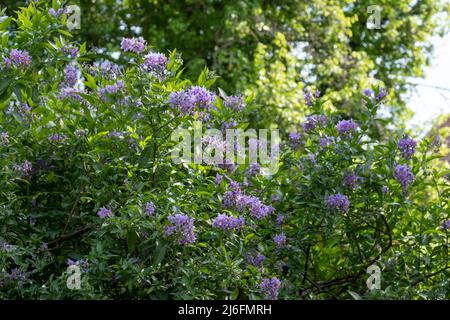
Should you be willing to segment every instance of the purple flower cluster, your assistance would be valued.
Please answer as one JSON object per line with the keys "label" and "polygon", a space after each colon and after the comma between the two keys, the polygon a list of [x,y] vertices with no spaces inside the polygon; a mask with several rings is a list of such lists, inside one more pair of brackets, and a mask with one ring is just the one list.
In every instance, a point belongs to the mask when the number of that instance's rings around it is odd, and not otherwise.
{"label": "purple flower cluster", "polygon": [[64,55],[69,56],[73,59],[77,57],[79,53],[79,49],[77,47],[69,45],[66,45],[60,48],[61,51]]}
{"label": "purple flower cluster", "polygon": [[344,120],[340,121],[337,123],[336,128],[338,132],[341,137],[349,136],[350,134],[358,129],[358,124],[351,119],[349,120]]}
{"label": "purple flower cluster", "polygon": [[326,136],[327,137],[319,138],[319,146],[322,148],[324,148],[328,146],[332,141],[332,139],[331,138]]}
{"label": "purple flower cluster", "polygon": [[117,82],[112,85],[107,85],[103,88],[100,88],[99,91],[99,96],[103,99],[105,98],[106,94],[108,94],[112,95],[125,90],[125,85],[124,81],[120,80],[117,81]]}
{"label": "purple flower cluster", "polygon": [[13,281],[18,281],[18,287],[21,288],[22,288],[24,283],[26,280],[26,274],[18,269],[19,268],[13,268],[9,274],[10,279]]}
{"label": "purple flower cluster", "polygon": [[229,209],[235,207],[237,211],[242,212],[249,210],[250,214],[254,217],[259,220],[265,218],[275,210],[272,206],[263,204],[260,199],[254,196],[243,195],[240,190],[239,186],[236,182],[232,181],[230,184],[230,191],[225,192],[222,203],[224,207]]}
{"label": "purple flower cluster", "polygon": [[83,91],[75,88],[69,87],[64,87],[66,88],[62,88],[58,98],[61,100],[69,99],[73,99],[80,102],[81,103],[86,106],[88,106],[91,104],[79,95],[81,94],[79,93],[83,93]]}
{"label": "purple flower cluster", "polygon": [[153,203],[153,202],[149,201],[151,202],[147,202],[145,206],[145,212],[147,216],[151,216],[152,215],[155,213],[155,207]]}
{"label": "purple flower cluster", "polygon": [[110,79],[116,78],[122,74],[122,72],[120,66],[107,60],[100,63],[96,62],[90,67],[89,72],[95,77],[96,77],[100,74],[101,76],[106,77]]}
{"label": "purple flower cluster", "polygon": [[50,8],[48,11],[49,14],[56,18],[60,18],[63,14],[67,14],[69,13],[69,9],[67,8],[60,8],[57,10]]}
{"label": "purple flower cluster", "polygon": [[339,193],[334,195],[330,195],[327,199],[327,207],[331,209],[337,209],[343,213],[344,213],[348,212],[350,204],[349,200],[346,196]]}
{"label": "purple flower cluster", "polygon": [[360,177],[359,177],[353,173],[351,173],[345,175],[343,181],[343,185],[351,189],[355,188],[357,184],[360,179]]}
{"label": "purple flower cluster", "polygon": [[213,224],[213,227],[221,229],[225,231],[233,231],[242,229],[244,225],[245,221],[243,217],[236,218],[223,213],[218,216],[215,220]]}
{"label": "purple flower cluster", "polygon": [[146,48],[146,41],[141,37],[137,38],[123,38],[121,44],[121,48],[126,52],[133,52],[139,54],[143,52]]}
{"label": "purple flower cluster", "polygon": [[10,252],[14,249],[14,245],[9,244],[4,242],[0,242],[0,249],[4,252]]}
{"label": "purple flower cluster", "polygon": [[278,298],[279,290],[281,285],[281,281],[277,278],[275,277],[271,277],[273,278],[265,278],[259,286],[260,289],[265,298],[275,300]]}
{"label": "purple flower cluster", "polygon": [[143,68],[149,72],[153,72],[159,74],[163,74],[166,69],[168,60],[166,56],[164,54],[160,53],[154,53],[152,52],[147,55],[142,65]]}
{"label": "purple flower cluster", "polygon": [[97,214],[101,219],[105,219],[113,216],[113,215],[112,211],[104,207],[102,207]]}
{"label": "purple flower cluster", "polygon": [[283,233],[276,235],[274,238],[274,242],[277,247],[281,247],[285,245],[286,241],[286,237],[284,233]]}
{"label": "purple flower cluster", "polygon": [[15,49],[12,49],[10,53],[9,58],[4,58],[4,62],[7,68],[11,68],[12,64],[13,64],[18,67],[24,68],[28,67],[31,63],[31,58],[28,52],[26,51],[19,50]]}
{"label": "purple flower cluster", "polygon": [[[26,103],[22,103],[17,106],[17,111],[22,119],[24,120],[29,119],[32,115],[31,111],[32,111],[31,107]],[[12,112],[13,109],[12,109],[7,112]]]}
{"label": "purple flower cluster", "polygon": [[10,141],[9,140],[9,136],[8,132],[5,131],[0,134],[0,140],[3,145],[8,145]]}
{"label": "purple flower cluster", "polygon": [[62,135],[58,133],[55,133],[51,135],[48,139],[50,142],[59,142],[63,141],[65,137]]}
{"label": "purple flower cluster", "polygon": [[230,108],[236,111],[240,111],[244,109],[246,105],[245,106],[245,102],[242,96],[229,96],[225,97],[223,102],[225,107]]}
{"label": "purple flower cluster", "polygon": [[446,220],[441,223],[441,228],[444,230],[450,230],[450,220]]}
{"label": "purple flower cluster", "polygon": [[397,146],[403,158],[408,159],[409,159],[414,155],[417,142],[411,138],[407,137],[408,138],[401,139],[398,141]]}
{"label": "purple flower cluster", "polygon": [[260,199],[254,196],[241,195],[236,198],[236,206],[239,211],[243,211],[247,208],[249,210],[251,215],[257,219],[260,220],[265,218],[275,210],[272,206],[263,204]]}
{"label": "purple flower cluster", "polygon": [[70,65],[66,67],[64,73],[65,71],[65,84],[66,84],[71,87],[75,86],[78,81],[77,75],[77,71],[75,67]]}
{"label": "purple flower cluster", "polygon": [[414,176],[411,169],[408,165],[404,164],[406,165],[397,165],[394,170],[394,176],[397,181],[401,184],[404,192],[406,191],[409,186],[414,180]]}
{"label": "purple flower cluster", "polygon": [[261,170],[261,168],[259,164],[257,163],[251,163],[248,168],[246,172],[247,175],[250,176],[256,176],[260,174]]}
{"label": "purple flower cluster", "polygon": [[291,144],[292,148],[296,148],[299,144],[301,140],[301,134],[296,132],[293,132],[289,134],[289,140]]}
{"label": "purple flower cluster", "polygon": [[363,90],[363,93],[366,97],[371,98],[373,97],[374,93],[372,89],[368,88],[367,88]]}
{"label": "purple flower cluster", "polygon": [[13,165],[14,169],[14,171],[20,173],[23,177],[27,177],[31,175],[32,169],[32,163],[27,160],[25,160],[24,163],[23,163],[20,165],[16,163]]}
{"label": "purple flower cluster", "polygon": [[379,102],[384,99],[387,95],[387,91],[383,88],[379,88],[378,94],[375,97],[375,92],[371,89],[369,88],[367,88],[363,90],[363,94],[368,98],[372,99],[375,98],[376,102]]}
{"label": "purple flower cluster", "polygon": [[313,98],[310,90],[309,91],[308,89],[304,95],[305,102],[307,105],[307,106],[311,107],[313,104],[312,100]]}
{"label": "purple flower cluster", "polygon": [[266,258],[263,254],[259,253],[257,253],[257,254],[253,256],[251,255],[245,255],[245,258],[248,264],[252,265],[257,268],[261,269]]}
{"label": "purple flower cluster", "polygon": [[169,236],[175,233],[177,234],[180,244],[185,245],[191,244],[195,242],[196,238],[194,230],[194,220],[186,215],[184,214],[175,214],[169,216],[168,219],[171,225],[165,227],[165,233],[164,231],[165,236]]}
{"label": "purple flower cluster", "polygon": [[222,180],[222,176],[221,175],[217,173],[215,179],[215,181],[216,185],[220,185]]}
{"label": "purple flower cluster", "polygon": [[309,117],[308,116],[303,126],[303,127],[306,132],[308,132],[315,129],[317,125],[326,126],[328,119],[325,115],[314,115]]}
{"label": "purple flower cluster", "polygon": [[280,214],[278,214],[276,220],[276,224],[280,226],[283,224],[284,219],[284,215]]}
{"label": "purple flower cluster", "polygon": [[376,96],[376,100],[379,101],[383,100],[387,95],[387,91],[383,88],[380,88],[379,91],[378,95]]}
{"label": "purple flower cluster", "polygon": [[212,106],[212,104],[215,100],[215,95],[206,89],[198,86],[195,86],[186,91],[172,92],[169,97],[169,102],[173,108],[178,108],[182,114],[189,115],[193,115],[198,111],[200,118],[207,119],[209,118],[209,113],[208,113]]}
{"label": "purple flower cluster", "polygon": [[230,173],[234,171],[236,167],[234,163],[231,161],[227,159],[225,159],[223,163],[218,165],[218,167],[223,169]]}

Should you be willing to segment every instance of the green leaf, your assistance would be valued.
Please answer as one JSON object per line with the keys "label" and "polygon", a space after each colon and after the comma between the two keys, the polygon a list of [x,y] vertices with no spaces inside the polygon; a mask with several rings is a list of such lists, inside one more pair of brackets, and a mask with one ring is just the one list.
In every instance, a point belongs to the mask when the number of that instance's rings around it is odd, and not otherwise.
{"label": "green leaf", "polygon": [[137,242],[138,236],[136,231],[131,229],[131,230],[128,231],[127,236],[128,251],[129,253],[133,253],[135,250],[137,246]]}
{"label": "green leaf", "polygon": [[164,257],[166,253],[168,246],[167,244],[159,244],[156,248],[154,252],[153,260],[151,264],[156,265],[160,264]]}

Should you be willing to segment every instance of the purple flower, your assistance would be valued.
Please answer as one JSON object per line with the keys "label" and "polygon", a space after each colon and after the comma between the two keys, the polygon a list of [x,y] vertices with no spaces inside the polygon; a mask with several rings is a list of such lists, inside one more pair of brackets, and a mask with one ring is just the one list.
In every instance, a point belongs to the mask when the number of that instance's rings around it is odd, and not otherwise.
{"label": "purple flower", "polygon": [[56,18],[60,18],[62,14],[67,14],[69,13],[69,9],[67,8],[59,8],[57,11],[52,8],[51,7],[48,11],[49,14]]}
{"label": "purple flower", "polygon": [[245,255],[245,258],[248,264],[252,265],[262,270],[263,264],[266,258],[263,254],[259,253],[258,252],[255,256],[247,255]]}
{"label": "purple flower", "polygon": [[176,214],[174,215],[169,215],[168,219],[171,225],[165,227],[165,233],[164,231],[165,236],[169,236],[175,233],[178,237],[179,244],[186,245],[191,244],[195,242],[196,238],[194,230],[194,220],[186,215],[184,214]]}
{"label": "purple flower", "polygon": [[238,211],[242,211],[246,209],[249,210],[251,215],[257,219],[260,220],[265,218],[274,211],[274,207],[266,205],[261,202],[261,200],[254,196],[238,195],[235,200],[236,206]]}
{"label": "purple flower", "polygon": [[8,70],[9,69],[10,69],[12,64],[12,60],[10,58],[6,57],[3,58],[3,62]]}
{"label": "purple flower", "polygon": [[90,71],[91,74],[96,77],[100,74],[102,76],[107,78],[112,79],[119,77],[122,73],[120,66],[107,60],[100,63],[99,62],[95,62],[93,66],[91,66]]}
{"label": "purple flower", "polygon": [[43,242],[40,247],[41,250],[44,251],[48,250],[48,244],[47,242]]}
{"label": "purple flower", "polygon": [[14,281],[17,280],[20,282],[19,288],[20,287],[22,287],[22,283],[26,280],[26,274],[18,269],[19,268],[15,268],[11,270],[10,275],[10,279]]}
{"label": "purple flower", "polygon": [[247,175],[250,176],[256,176],[260,174],[261,170],[261,168],[259,164],[257,163],[251,163],[248,168],[246,172]]}
{"label": "purple flower", "polygon": [[10,141],[9,142],[9,137],[8,132],[2,132],[0,135],[0,140],[3,145],[8,145]]}
{"label": "purple flower", "polygon": [[322,148],[324,148],[328,146],[332,141],[330,137],[322,137],[324,138],[319,138],[319,146]]}
{"label": "purple flower", "polygon": [[60,48],[61,51],[64,55],[69,56],[73,59],[77,57],[79,53],[79,49],[77,47],[69,45],[66,45]]}
{"label": "purple flower", "polygon": [[32,115],[31,110],[32,110],[30,106],[26,103],[22,103],[17,107],[17,111],[22,119],[24,120],[29,119]]}
{"label": "purple flower", "polygon": [[408,159],[409,159],[414,155],[417,142],[411,138],[407,137],[408,138],[401,139],[398,141],[397,146],[403,158]]}
{"label": "purple flower", "polygon": [[1,243],[1,246],[0,247],[2,251],[7,252],[11,252],[14,248],[14,246],[10,244],[6,243]]}
{"label": "purple flower", "polygon": [[152,215],[155,213],[155,207],[153,203],[153,202],[149,201],[151,202],[147,202],[145,206],[145,212],[147,216],[151,216]]}
{"label": "purple flower", "polygon": [[105,208],[105,207],[103,207],[99,209],[101,210],[96,214],[102,219],[108,218],[113,216],[112,212],[111,211],[111,210]]}
{"label": "purple flower", "polygon": [[225,107],[230,108],[236,111],[240,111],[244,109],[246,105],[242,96],[229,96],[225,97],[223,102]]}
{"label": "purple flower", "polygon": [[218,216],[215,220],[213,224],[213,227],[221,229],[225,231],[231,231],[240,230],[244,226],[244,222],[245,222],[243,217],[236,218],[223,213]]}
{"label": "purple flower", "polygon": [[63,140],[64,140],[64,136],[61,135],[57,133],[52,134],[48,139],[51,142],[59,142]]}
{"label": "purple flower", "polygon": [[89,102],[80,96],[80,93],[84,93],[84,92],[78,89],[70,87],[66,87],[61,90],[61,91],[58,98],[61,100],[69,99],[73,99],[80,102],[81,103],[86,106],[89,106]]}
{"label": "purple flower", "polygon": [[10,53],[10,57],[4,60],[5,63],[7,67],[10,67],[12,62],[13,63],[18,67],[24,68],[28,67],[31,63],[31,58],[28,52],[26,51],[19,50],[15,49],[12,49]]}
{"label": "purple flower", "polygon": [[224,121],[221,126],[221,128],[222,132],[226,132],[226,130],[234,128],[237,126],[237,123],[235,119],[231,118],[229,121]]}
{"label": "purple flower", "polygon": [[446,220],[441,223],[441,228],[444,230],[449,230],[450,228],[450,220]]}
{"label": "purple flower", "polygon": [[368,88],[367,88],[363,90],[363,93],[366,97],[371,98],[373,97],[374,93],[372,89]]}
{"label": "purple flower", "polygon": [[209,112],[215,99],[215,95],[206,89],[202,87],[195,86],[186,91],[172,92],[169,97],[169,102],[174,109],[179,109],[181,113],[185,115],[189,115],[193,116],[197,111],[200,118],[205,120],[209,119]]}
{"label": "purple flower", "polygon": [[284,220],[284,215],[280,214],[278,214],[276,220],[276,224],[280,226],[281,226]]}
{"label": "purple flower", "polygon": [[123,38],[121,44],[121,48],[126,52],[133,52],[139,54],[143,52],[146,48],[146,41],[141,37],[137,38]]}
{"label": "purple flower", "polygon": [[327,207],[331,209],[337,209],[343,213],[344,213],[348,212],[350,204],[349,200],[346,196],[339,193],[334,195],[330,195],[327,199]]}
{"label": "purple flower", "polygon": [[217,173],[215,179],[215,181],[216,185],[220,185],[222,180],[222,176],[221,175]]}
{"label": "purple flower", "polygon": [[308,116],[303,126],[304,130],[307,132],[308,132],[315,129],[318,124],[322,125],[320,126],[324,126],[326,125],[328,120],[326,116],[322,115],[314,115],[309,117]]}
{"label": "purple flower", "polygon": [[313,98],[311,93],[308,89],[304,95],[305,102],[307,105],[307,106],[311,107],[313,104],[312,100]]}
{"label": "purple flower", "polygon": [[261,291],[261,294],[266,298],[270,299],[275,300],[278,298],[279,291],[281,284],[281,282],[278,278],[274,277],[270,278],[272,279],[266,278],[265,277],[260,285],[259,283],[259,287]]}
{"label": "purple flower", "polygon": [[352,119],[348,120],[343,120],[338,122],[336,126],[337,130],[341,137],[348,136],[353,132],[357,130],[358,126]]}
{"label": "purple flower", "polygon": [[296,132],[293,132],[289,134],[289,140],[292,146],[292,148],[296,148],[299,143],[301,139],[301,134]]}
{"label": "purple flower", "polygon": [[379,91],[378,95],[376,96],[376,100],[379,101],[383,100],[387,95],[387,91],[383,88],[380,88]]}
{"label": "purple flower", "polygon": [[32,163],[27,160],[25,160],[23,164],[19,165],[16,162],[13,166],[15,171],[20,173],[23,177],[27,177],[31,175],[32,169]]}
{"label": "purple flower", "polygon": [[343,181],[344,186],[345,186],[352,189],[356,186],[357,183],[360,178],[361,177],[359,177],[353,173],[352,173],[345,175]]}
{"label": "purple flower", "polygon": [[242,212],[248,210],[253,217],[259,220],[265,218],[275,210],[272,206],[263,204],[259,198],[253,196],[249,196],[241,194],[240,187],[236,182],[232,181],[230,184],[232,190],[225,192],[222,203],[225,208],[229,209],[235,207],[237,211]]}
{"label": "purple flower", "polygon": [[112,85],[107,85],[103,88],[100,88],[99,91],[99,96],[103,99],[105,99],[106,95],[107,94],[112,95],[116,94],[125,90],[125,85],[124,81],[120,80],[117,81],[117,82]]}
{"label": "purple flower", "polygon": [[149,72],[154,72],[158,74],[162,74],[166,70],[167,64],[168,61],[166,56],[164,54],[160,53],[149,53],[145,58],[144,63],[143,61],[142,67],[148,71]]}
{"label": "purple flower", "polygon": [[385,197],[389,192],[389,188],[387,186],[383,186],[382,188],[382,192]]}
{"label": "purple flower", "polygon": [[69,86],[75,86],[78,80],[77,75],[77,71],[75,67],[70,65],[65,68],[65,83]]}
{"label": "purple flower", "polygon": [[316,90],[314,96],[316,97],[314,98],[319,98],[321,93],[319,90]]}
{"label": "purple flower", "polygon": [[281,247],[285,245],[286,241],[286,237],[284,233],[283,233],[276,235],[274,238],[274,242],[277,247]]}
{"label": "purple flower", "polygon": [[411,169],[408,165],[404,164],[406,165],[397,165],[394,170],[394,176],[397,181],[401,184],[404,192],[406,192],[406,191],[409,186],[414,180],[414,176]]}

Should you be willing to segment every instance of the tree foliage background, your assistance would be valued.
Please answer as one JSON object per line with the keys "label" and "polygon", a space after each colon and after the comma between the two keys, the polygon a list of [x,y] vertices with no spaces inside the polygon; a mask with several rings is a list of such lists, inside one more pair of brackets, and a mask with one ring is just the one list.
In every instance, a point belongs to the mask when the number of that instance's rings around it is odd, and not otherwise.
{"label": "tree foliage background", "polygon": [[[117,51],[122,36],[143,36],[158,50],[164,52],[177,48],[182,54],[188,76],[194,79],[205,66],[220,75],[218,86],[229,92],[253,93],[260,108],[255,123],[261,124],[274,123],[278,125],[287,119],[289,124],[304,113],[303,92],[307,87],[312,86],[340,105],[341,110],[348,114],[358,112],[359,102],[351,93],[376,84],[389,88],[391,116],[396,123],[408,117],[405,100],[410,89],[410,77],[422,77],[424,68],[429,64],[431,46],[430,37],[444,34],[449,25],[449,5],[447,1],[423,0],[414,1],[404,0],[387,1],[297,0],[268,1],[176,0],[161,1],[155,0],[118,1],[112,0],[82,0],[73,2],[81,7],[82,18],[81,30],[75,34],[81,42],[86,41],[90,49],[104,49],[103,53]],[[366,23],[372,12],[367,12],[370,6],[380,6],[381,29],[368,29]],[[3,1],[3,5],[11,12],[26,1]]]}

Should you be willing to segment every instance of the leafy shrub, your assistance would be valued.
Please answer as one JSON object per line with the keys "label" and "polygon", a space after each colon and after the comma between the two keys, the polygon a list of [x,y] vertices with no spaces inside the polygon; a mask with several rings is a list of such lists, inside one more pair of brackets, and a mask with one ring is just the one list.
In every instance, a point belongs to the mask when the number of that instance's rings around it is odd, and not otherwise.
{"label": "leafy shrub", "polygon": [[[122,49],[128,64],[123,68],[69,40],[72,35],[63,28],[66,16],[32,4],[18,12],[17,19],[3,16],[0,21],[1,41],[0,105],[1,109],[0,298],[79,299],[137,298],[142,299],[210,299],[230,297],[234,299],[281,299],[349,297],[348,291],[365,293],[366,267],[374,263],[382,265],[383,290],[363,294],[368,297],[448,297],[448,256],[449,182],[445,178],[449,171],[439,171],[430,165],[438,156],[434,138],[424,139],[417,145],[403,137],[393,137],[383,144],[366,134],[377,122],[377,111],[385,98],[385,92],[377,87],[360,95],[362,108],[357,119],[342,119],[330,102],[320,98],[320,93],[307,97],[310,114],[298,132],[285,134],[278,171],[270,176],[263,176],[257,163],[238,165],[174,164],[170,155],[177,143],[169,138],[177,128],[192,129],[196,121],[202,121],[205,128],[248,128],[247,119],[258,110],[252,110],[251,100],[211,89],[216,79],[205,70],[195,83],[182,79],[182,62],[175,51],[167,54],[153,52],[142,39],[122,39]],[[69,290],[66,285],[68,265],[78,265],[82,271],[81,290]]]}

